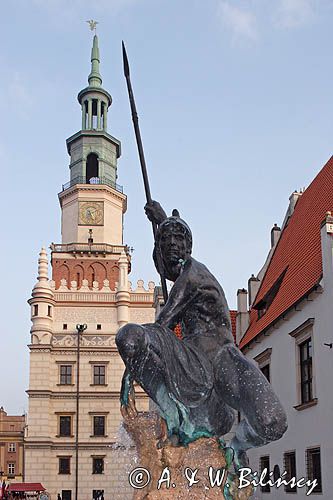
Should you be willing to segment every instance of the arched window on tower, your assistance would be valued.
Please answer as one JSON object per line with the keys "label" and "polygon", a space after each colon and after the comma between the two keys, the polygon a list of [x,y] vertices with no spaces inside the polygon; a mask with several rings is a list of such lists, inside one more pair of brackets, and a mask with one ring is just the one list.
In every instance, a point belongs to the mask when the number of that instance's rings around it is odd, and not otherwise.
{"label": "arched window on tower", "polygon": [[92,129],[97,129],[97,99],[93,99],[92,102]]}
{"label": "arched window on tower", "polygon": [[94,153],[90,153],[87,158],[86,169],[86,183],[90,183],[90,179],[94,178],[99,177],[98,158],[98,156]]}

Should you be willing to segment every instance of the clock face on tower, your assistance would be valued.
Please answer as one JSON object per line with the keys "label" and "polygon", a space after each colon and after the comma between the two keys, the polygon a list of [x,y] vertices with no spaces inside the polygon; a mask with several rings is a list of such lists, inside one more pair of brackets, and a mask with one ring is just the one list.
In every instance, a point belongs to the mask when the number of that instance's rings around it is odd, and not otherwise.
{"label": "clock face on tower", "polygon": [[104,209],[103,202],[84,202],[80,201],[79,204],[79,224],[84,225],[103,225]]}

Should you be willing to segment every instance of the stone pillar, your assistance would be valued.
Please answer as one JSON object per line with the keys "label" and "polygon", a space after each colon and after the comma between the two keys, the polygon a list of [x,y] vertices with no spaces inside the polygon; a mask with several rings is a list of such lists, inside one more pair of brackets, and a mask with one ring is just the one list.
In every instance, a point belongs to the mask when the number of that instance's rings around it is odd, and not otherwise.
{"label": "stone pillar", "polygon": [[83,101],[81,106],[82,108],[82,130],[85,130],[86,128],[86,110],[85,101]]}
{"label": "stone pillar", "polygon": [[88,99],[88,129],[91,130],[92,128],[92,99]]}
{"label": "stone pillar", "polygon": [[128,259],[123,249],[121,256],[119,260],[119,276],[118,287],[116,295],[117,320],[119,327],[123,326],[129,322],[129,313],[130,299],[130,295],[128,287]]}
{"label": "stone pillar", "polygon": [[107,105],[108,104],[104,103],[103,110],[103,128],[106,132],[107,128]]}
{"label": "stone pillar", "polygon": [[101,128],[101,101],[102,100],[98,99],[97,104],[97,129],[100,130]]}

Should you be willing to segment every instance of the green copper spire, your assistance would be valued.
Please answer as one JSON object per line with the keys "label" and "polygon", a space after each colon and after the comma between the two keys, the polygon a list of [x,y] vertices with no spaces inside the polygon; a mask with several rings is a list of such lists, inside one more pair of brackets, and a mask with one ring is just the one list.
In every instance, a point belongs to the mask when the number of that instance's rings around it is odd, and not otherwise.
{"label": "green copper spire", "polygon": [[89,86],[92,87],[101,87],[102,81],[102,79],[99,70],[100,59],[98,43],[98,38],[96,34],[95,33],[93,40],[93,45],[91,55],[91,72],[88,77]]}
{"label": "green copper spire", "polygon": [[[102,79],[99,71],[100,59],[97,34],[95,34],[93,38],[93,44],[91,54],[91,71],[88,77],[89,85],[78,93],[78,100],[81,106],[82,112],[82,130],[99,131],[107,131],[107,119],[108,109],[112,102],[112,97],[106,90],[102,88]],[[88,22],[95,28],[96,21],[92,20]]]}

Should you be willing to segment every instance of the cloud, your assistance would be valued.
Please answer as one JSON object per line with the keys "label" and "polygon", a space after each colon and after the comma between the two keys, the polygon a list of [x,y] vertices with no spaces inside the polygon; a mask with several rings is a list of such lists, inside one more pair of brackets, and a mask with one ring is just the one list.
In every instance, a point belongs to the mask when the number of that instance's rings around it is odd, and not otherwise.
{"label": "cloud", "polygon": [[279,0],[278,4],[279,3],[276,14],[276,24],[281,27],[286,28],[296,28],[303,25],[308,23],[314,16],[314,9],[313,0]]}
{"label": "cloud", "polygon": [[218,9],[218,14],[222,21],[223,26],[231,32],[233,41],[237,41],[243,39],[251,40],[253,41],[257,39],[257,22],[255,14],[248,9],[244,9],[240,7],[231,4],[230,2],[224,0],[220,2]]}

